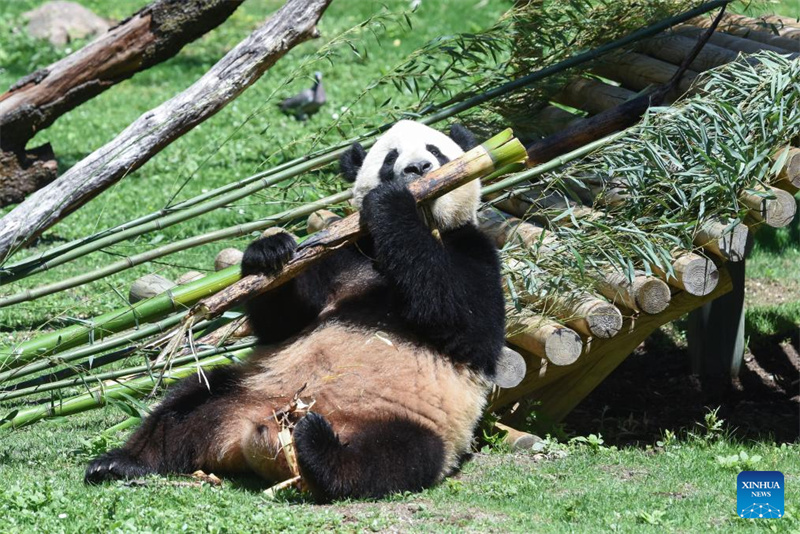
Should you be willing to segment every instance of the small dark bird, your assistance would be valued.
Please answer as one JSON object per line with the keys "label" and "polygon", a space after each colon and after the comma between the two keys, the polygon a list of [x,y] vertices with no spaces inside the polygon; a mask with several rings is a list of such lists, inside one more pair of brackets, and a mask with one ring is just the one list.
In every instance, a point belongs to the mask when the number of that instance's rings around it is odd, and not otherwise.
{"label": "small dark bird", "polygon": [[326,94],[322,82],[322,72],[315,72],[314,76],[315,82],[311,88],[303,90],[299,93],[282,101],[279,105],[281,109],[284,113],[293,115],[297,120],[304,121],[310,116],[318,112],[321,107],[326,101]]}

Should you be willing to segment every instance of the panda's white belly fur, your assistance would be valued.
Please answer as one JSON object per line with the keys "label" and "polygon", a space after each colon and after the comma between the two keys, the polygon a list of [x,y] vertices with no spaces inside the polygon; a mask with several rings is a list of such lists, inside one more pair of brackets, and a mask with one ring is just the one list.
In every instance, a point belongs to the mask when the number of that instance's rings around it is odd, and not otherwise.
{"label": "panda's white belly fur", "polygon": [[[305,403],[314,402],[312,410],[325,416],[343,443],[358,430],[360,420],[407,418],[429,429],[443,440],[445,447],[442,477],[455,468],[460,456],[469,450],[475,425],[482,415],[490,385],[483,377],[464,366],[454,366],[444,356],[380,330],[328,322],[284,345],[259,348],[247,364],[251,369],[243,384],[247,392],[240,417],[225,434],[229,439],[217,451],[217,460],[225,465],[224,456],[235,463],[237,458],[246,460],[252,470],[267,478],[276,479],[288,478],[287,466],[278,451],[277,435],[278,429],[271,416],[289,402],[299,390],[299,396]],[[238,448],[243,456],[235,453]]]}

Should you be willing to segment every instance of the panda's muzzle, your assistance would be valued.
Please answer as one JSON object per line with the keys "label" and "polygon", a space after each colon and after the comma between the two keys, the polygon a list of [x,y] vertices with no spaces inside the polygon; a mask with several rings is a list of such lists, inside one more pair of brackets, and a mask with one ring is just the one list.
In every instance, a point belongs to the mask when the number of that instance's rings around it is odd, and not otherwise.
{"label": "panda's muzzle", "polygon": [[407,183],[424,175],[432,169],[433,165],[430,161],[422,160],[412,162],[406,165],[401,174],[400,178],[406,183]]}

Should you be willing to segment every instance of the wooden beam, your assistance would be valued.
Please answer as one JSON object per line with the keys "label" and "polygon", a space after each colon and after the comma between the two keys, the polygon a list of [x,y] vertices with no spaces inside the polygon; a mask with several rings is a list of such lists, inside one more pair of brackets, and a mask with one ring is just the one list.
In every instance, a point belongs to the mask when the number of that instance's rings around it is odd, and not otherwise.
{"label": "wooden beam", "polygon": [[562,91],[554,97],[554,101],[585,111],[592,115],[615,107],[634,97],[635,93],[623,87],[611,85],[592,78],[578,77],[564,87]]}
{"label": "wooden beam", "polygon": [[[800,41],[782,36],[778,27],[765,21],[727,12],[719,24],[719,29],[724,32],[733,35],[780,48],[790,52],[800,52]],[[698,17],[690,22],[691,25],[703,28],[707,27],[714,20],[707,17]],[[775,33],[774,29],[778,29],[778,34]]]}
{"label": "wooden beam", "polygon": [[617,271],[613,271],[605,274],[603,278],[598,280],[598,289],[603,295],[614,303],[634,311],[642,311],[648,314],[659,314],[669,306],[671,298],[671,293],[667,284],[654,276],[648,276],[639,271],[635,273],[633,280],[629,281],[626,275]]}
{"label": "wooden beam", "polygon": [[[764,50],[769,50],[781,54],[785,54],[796,55],[792,51],[779,47],[732,35],[725,33],[715,32],[709,39],[709,43],[722,47],[739,52],[751,54]],[[681,26],[674,29],[677,34],[695,38],[705,30],[692,26]]]}
{"label": "wooden beam", "polygon": [[[668,83],[680,68],[676,65],[638,53],[630,52],[615,57],[594,67],[592,71],[599,75],[619,82],[625,87],[637,91],[642,91],[654,85],[662,85]],[[699,73],[688,68],[682,76],[675,89],[666,95],[666,100],[672,101],[688,91],[691,84]]]}
{"label": "wooden beam", "polygon": [[539,358],[544,359],[556,366],[567,366],[573,364],[580,356],[583,350],[583,343],[579,335],[571,329],[546,318],[538,316],[524,318],[520,324],[509,326],[511,334],[506,337],[510,343]]}
{"label": "wooden beam", "polygon": [[710,220],[705,222],[698,228],[694,238],[693,243],[698,246],[722,259],[735,262],[743,261],[752,244],[752,235],[747,225],[740,223],[729,229],[729,224],[718,220]]}
{"label": "wooden beam", "polygon": [[682,253],[673,261],[672,265],[674,276],[654,266],[653,271],[669,284],[696,296],[702,296],[712,293],[718,283],[719,277],[719,271],[712,260],[694,253]]}
{"label": "wooden beam", "polygon": [[[639,52],[666,62],[678,65],[684,60],[693,49],[696,41],[684,35],[670,34],[643,41],[637,44],[634,49]],[[721,66],[736,59],[738,54],[731,50],[708,43],[704,46],[690,66],[693,71],[700,72]]]}
{"label": "wooden beam", "polygon": [[778,228],[786,226],[791,223],[796,213],[797,208],[797,204],[792,194],[784,190],[769,186],[765,188],[761,188],[755,191],[762,194],[756,194],[746,191],[740,195],[739,200],[752,211],[749,213],[757,220],[765,222],[767,225]]}

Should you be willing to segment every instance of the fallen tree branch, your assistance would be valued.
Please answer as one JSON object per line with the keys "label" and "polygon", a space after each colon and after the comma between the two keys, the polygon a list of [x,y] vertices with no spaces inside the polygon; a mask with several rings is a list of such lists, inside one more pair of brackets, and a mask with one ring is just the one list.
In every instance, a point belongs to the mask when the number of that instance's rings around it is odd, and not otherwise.
{"label": "fallen tree branch", "polygon": [[0,261],[12,254],[15,248],[23,245],[129,173],[134,171],[174,140],[216,113],[262,76],[265,71],[294,46],[317,35],[316,23],[332,0],[288,0],[284,6],[246,39],[237,45],[192,86],[166,102],[142,115],[114,139],[82,160],[48,186],[38,191],[0,220]]}

